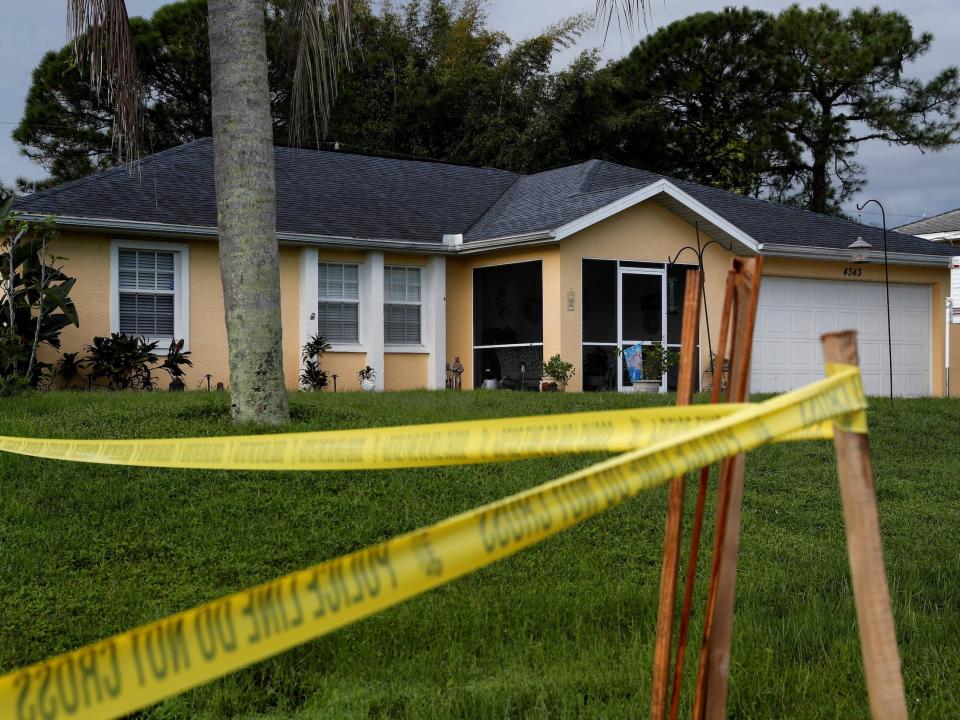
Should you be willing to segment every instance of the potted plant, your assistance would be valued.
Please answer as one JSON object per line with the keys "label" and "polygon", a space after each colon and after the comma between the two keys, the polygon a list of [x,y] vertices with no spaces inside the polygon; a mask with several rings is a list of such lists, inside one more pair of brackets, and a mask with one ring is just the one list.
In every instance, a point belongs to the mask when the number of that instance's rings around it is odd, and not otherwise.
{"label": "potted plant", "polygon": [[187,366],[192,367],[192,361],[187,357],[191,353],[188,351],[183,353],[184,339],[177,341],[172,341],[170,345],[166,356],[160,365],[160,369],[168,373],[171,378],[168,388],[171,391],[181,391],[185,390],[185,384],[183,378],[185,373],[181,366]]}
{"label": "potted plant", "polygon": [[680,355],[678,351],[670,349],[658,343],[643,346],[642,355],[643,379],[633,381],[638,392],[656,393],[660,392],[663,374],[667,372],[679,363]]}
{"label": "potted plant", "polygon": [[678,351],[670,349],[659,343],[645,344],[641,343],[624,349],[617,348],[617,354],[622,356],[627,368],[627,376],[632,384],[621,388],[625,392],[660,393],[663,374],[679,363],[680,355]]}
{"label": "potted plant", "polygon": [[369,392],[375,390],[375,371],[371,366],[367,365],[358,372],[358,376],[362,390]]}
{"label": "potted plant", "polygon": [[563,360],[559,354],[555,354],[546,362],[542,365],[543,378],[541,384],[541,391],[564,391],[567,384],[575,372],[573,364]]}

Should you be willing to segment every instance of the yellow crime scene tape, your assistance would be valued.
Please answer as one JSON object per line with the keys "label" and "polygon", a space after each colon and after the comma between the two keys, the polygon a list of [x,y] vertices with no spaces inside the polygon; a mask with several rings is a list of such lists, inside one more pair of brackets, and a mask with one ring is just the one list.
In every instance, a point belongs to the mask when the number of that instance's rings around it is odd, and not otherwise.
{"label": "yellow crime scene tape", "polygon": [[[748,404],[714,404],[617,410],[351,430],[195,438],[88,440],[0,437],[0,451],[57,460],[133,466],[229,470],[365,470],[481,463],[589,452],[624,452],[644,447],[704,423],[742,411]],[[832,425],[825,421],[775,439],[789,441],[832,438]]]}
{"label": "yellow crime scene tape", "polygon": [[[177,614],[0,677],[0,718],[22,720],[105,720],[124,715],[318,637],[502,559],[675,477],[829,420],[856,432],[866,432],[865,402],[858,368],[832,365],[827,379],[762,403],[737,407],[737,411],[663,437],[647,447],[633,450],[580,471],[384,542]],[[379,467],[371,455],[369,467]]]}

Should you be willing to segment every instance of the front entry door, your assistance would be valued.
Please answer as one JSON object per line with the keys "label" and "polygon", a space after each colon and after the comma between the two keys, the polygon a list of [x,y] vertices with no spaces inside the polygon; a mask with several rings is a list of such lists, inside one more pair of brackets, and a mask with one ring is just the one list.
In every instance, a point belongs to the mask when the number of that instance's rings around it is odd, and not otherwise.
{"label": "front entry door", "polygon": [[[666,269],[620,267],[618,277],[618,345],[622,350],[640,343],[646,344],[657,343],[666,344]],[[618,354],[618,389],[622,390],[630,384],[622,354]],[[661,391],[667,391],[667,376],[665,372],[661,378]]]}

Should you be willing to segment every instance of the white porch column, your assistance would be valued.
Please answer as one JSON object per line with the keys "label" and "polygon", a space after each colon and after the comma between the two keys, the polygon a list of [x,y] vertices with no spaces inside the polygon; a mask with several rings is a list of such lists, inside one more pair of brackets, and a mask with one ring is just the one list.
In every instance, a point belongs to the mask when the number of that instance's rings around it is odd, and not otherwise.
{"label": "white porch column", "polygon": [[424,343],[428,351],[428,373],[427,384],[429,389],[444,389],[446,378],[446,319],[445,304],[446,286],[445,273],[446,257],[442,255],[431,255],[428,259],[425,281],[425,293],[423,299],[424,321]]}
{"label": "white porch column", "polygon": [[384,388],[384,257],[382,252],[369,251],[362,268],[361,290],[363,321],[361,341],[366,350],[366,363],[375,369],[375,389],[381,392]]}
{"label": "white porch column", "polygon": [[317,317],[318,307],[318,249],[311,247],[301,247],[299,253],[299,320],[298,324],[299,342],[299,348],[318,332],[318,321]]}
{"label": "white porch column", "polygon": [[298,318],[298,344],[297,351],[298,359],[302,348],[318,331],[318,264],[319,260],[317,248],[309,247],[301,247],[299,253],[299,295]]}

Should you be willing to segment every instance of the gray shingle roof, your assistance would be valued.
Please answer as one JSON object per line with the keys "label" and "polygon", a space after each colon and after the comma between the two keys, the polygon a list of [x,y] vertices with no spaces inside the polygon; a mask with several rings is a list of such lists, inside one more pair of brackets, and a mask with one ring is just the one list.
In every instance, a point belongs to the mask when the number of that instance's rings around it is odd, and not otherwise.
{"label": "gray shingle roof", "polygon": [[[555,229],[664,178],[760,243],[843,249],[861,235],[877,249],[882,248],[882,232],[876,228],[662,176],[650,172],[596,160],[524,176],[500,170],[425,161],[278,147],[276,151],[278,231],[309,235],[415,241],[440,244],[444,234],[463,233],[466,242]],[[17,200],[17,209],[32,213],[109,220],[128,220],[215,228],[216,210],[212,165],[212,142],[206,138],[144,158],[132,174],[120,167]],[[889,232],[889,250],[928,255],[949,255],[957,251],[911,235]]]}
{"label": "gray shingle roof", "polygon": [[[665,179],[749,235],[759,243],[809,246],[845,249],[860,235],[878,250],[883,246],[882,229],[863,225],[846,219],[822,215],[798,208],[782,205],[603,161],[593,161],[519,178],[513,185],[468,232],[466,241],[556,228],[655,182]],[[892,252],[945,255],[955,252],[923,239],[888,230],[888,249]]]}
{"label": "gray shingle roof", "polygon": [[[277,223],[278,231],[326,236],[442,242],[442,234],[463,232],[517,179],[515,174],[500,170],[342,153],[276,147]],[[131,173],[125,168],[115,168],[17,200],[16,209],[31,213],[50,213],[63,216],[138,221],[216,228],[217,223],[212,140],[202,139],[143,158]]]}
{"label": "gray shingle roof", "polygon": [[960,232],[960,208],[898,227],[896,231],[918,235],[952,232]]}
{"label": "gray shingle roof", "polygon": [[[688,182],[671,180],[681,189],[762,243],[807,246],[845,249],[860,236],[878,250],[883,248],[883,228],[861,224],[845,218],[822,215],[805,209],[782,205]],[[888,251],[929,255],[951,255],[953,251],[939,244],[892,230],[887,230]]]}

